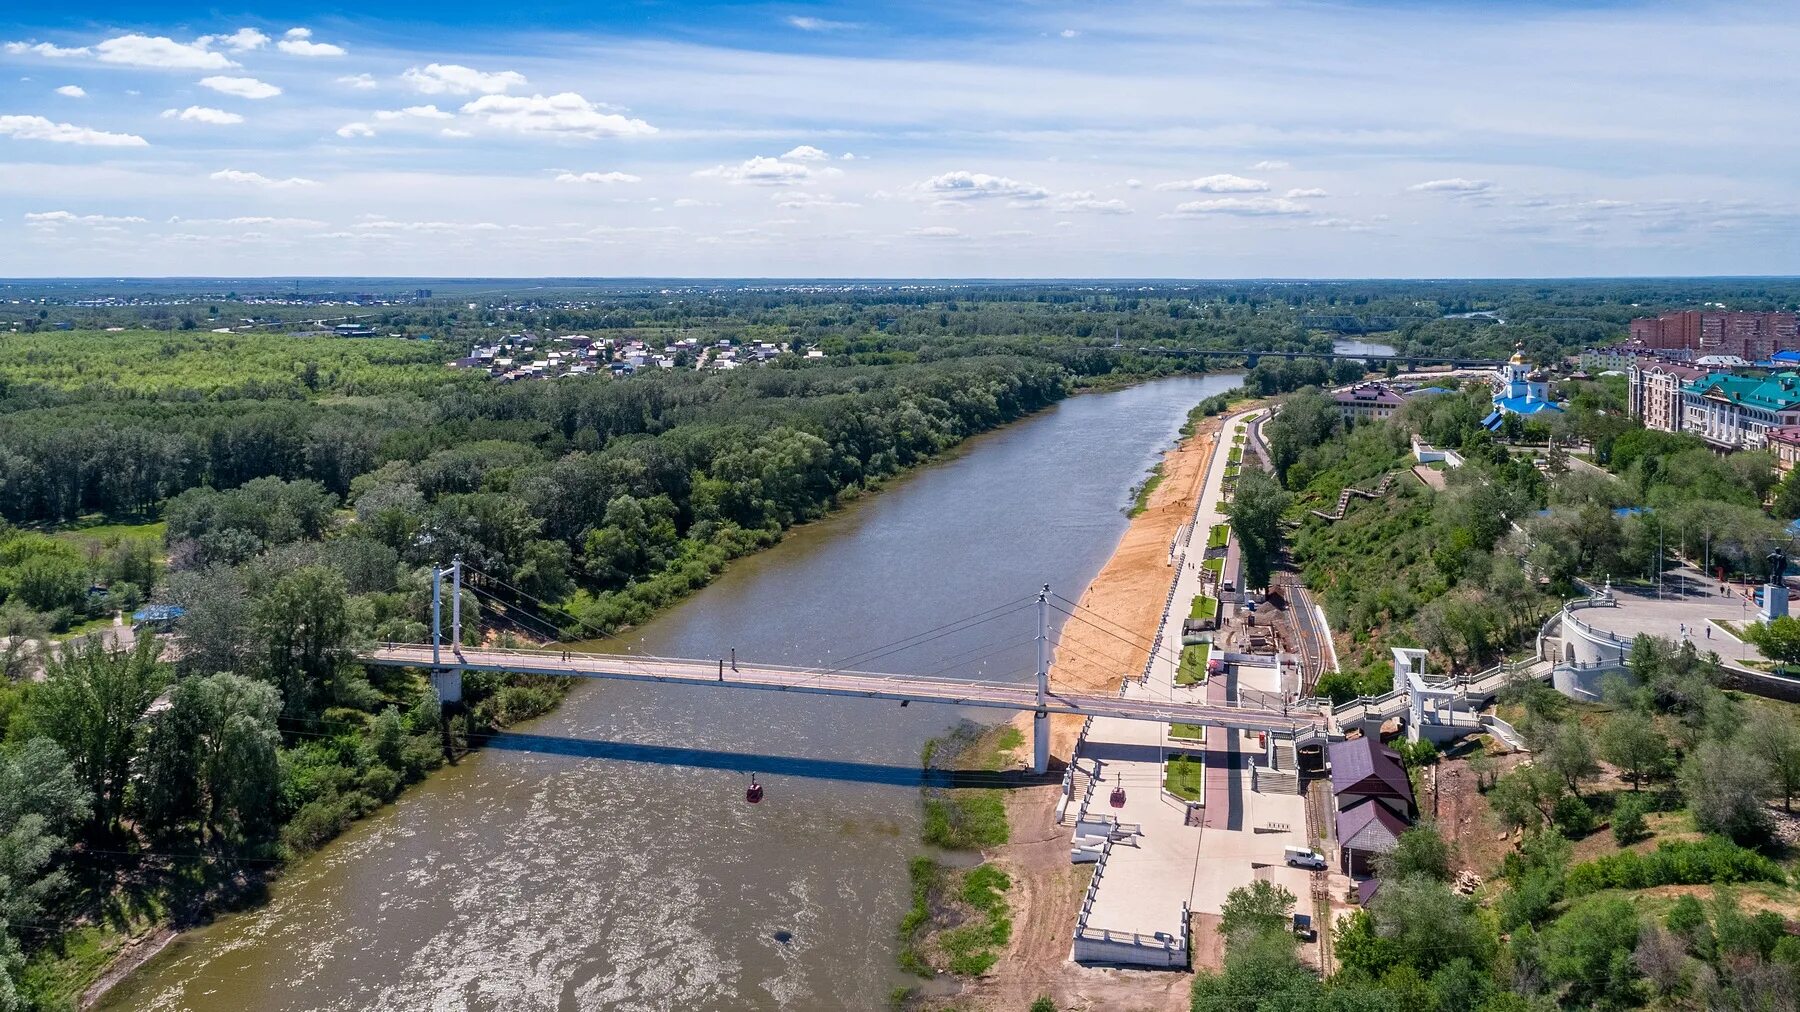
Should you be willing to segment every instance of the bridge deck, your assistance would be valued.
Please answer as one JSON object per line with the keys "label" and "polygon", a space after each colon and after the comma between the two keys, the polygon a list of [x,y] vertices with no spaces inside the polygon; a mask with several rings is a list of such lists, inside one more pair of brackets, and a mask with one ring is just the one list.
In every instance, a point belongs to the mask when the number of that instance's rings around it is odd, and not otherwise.
{"label": "bridge deck", "polygon": [[[435,665],[430,645],[387,645],[364,654],[363,661],[368,664],[453,670],[508,672],[705,685],[983,707],[1020,711],[1038,711],[1034,686],[865,672],[810,669],[740,662],[735,670],[727,662],[721,679],[719,661],[659,658],[576,652],[565,655],[556,651],[465,649],[459,655],[445,648]],[[1050,693],[1045,712],[1097,716],[1166,723],[1182,723],[1292,734],[1320,727],[1323,717],[1308,708],[1299,708],[1291,715],[1276,709],[1203,702],[1186,702],[1106,695]]]}

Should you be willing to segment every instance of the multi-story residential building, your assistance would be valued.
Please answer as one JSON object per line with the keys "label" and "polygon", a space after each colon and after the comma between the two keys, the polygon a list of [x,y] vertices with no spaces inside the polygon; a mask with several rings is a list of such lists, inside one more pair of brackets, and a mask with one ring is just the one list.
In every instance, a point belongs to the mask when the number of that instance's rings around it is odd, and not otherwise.
{"label": "multi-story residential building", "polygon": [[1630,344],[1649,349],[1670,350],[1677,349],[1702,353],[1735,355],[1752,362],[1767,361],[1778,351],[1800,350],[1800,317],[1793,313],[1761,312],[1689,311],[1630,321]]}
{"label": "multi-story residential building", "polygon": [[1778,470],[1784,474],[1793,470],[1800,461],[1800,426],[1779,426],[1766,431],[1766,445],[1774,453]]}
{"label": "multi-story residential building", "polygon": [[1784,372],[1765,377],[1750,377],[1711,372],[1683,388],[1684,411],[1682,429],[1700,436],[1715,446],[1726,449],[1757,449],[1766,445],[1768,430],[1780,426],[1800,424],[1800,373]]}
{"label": "multi-story residential building", "polygon": [[1363,383],[1335,393],[1334,397],[1341,415],[1346,420],[1359,421],[1388,418],[1404,404],[1404,399],[1394,390],[1384,383]]}
{"label": "multi-story residential building", "polygon": [[1648,428],[1671,432],[1680,431],[1684,418],[1683,387],[1706,375],[1706,370],[1659,360],[1639,360],[1628,369],[1628,401],[1630,414]]}

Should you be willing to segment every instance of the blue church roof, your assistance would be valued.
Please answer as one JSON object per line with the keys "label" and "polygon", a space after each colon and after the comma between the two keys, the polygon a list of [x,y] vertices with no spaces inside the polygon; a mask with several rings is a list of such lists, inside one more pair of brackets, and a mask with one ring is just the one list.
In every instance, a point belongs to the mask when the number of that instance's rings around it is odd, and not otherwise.
{"label": "blue church roof", "polygon": [[1524,415],[1529,415],[1549,411],[1561,411],[1559,407],[1553,403],[1544,400],[1519,396],[1496,399],[1494,403],[1499,408],[1507,412]]}

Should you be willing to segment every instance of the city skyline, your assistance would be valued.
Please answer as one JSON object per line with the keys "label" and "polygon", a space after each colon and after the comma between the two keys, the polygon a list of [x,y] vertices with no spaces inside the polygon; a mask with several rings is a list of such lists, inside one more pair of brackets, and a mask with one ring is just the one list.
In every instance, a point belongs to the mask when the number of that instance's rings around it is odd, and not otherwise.
{"label": "city skyline", "polygon": [[615,8],[539,7],[531,20],[469,5],[385,5],[380,17],[347,19],[312,4],[280,3],[238,16],[183,17],[175,6],[100,3],[75,16],[0,20],[0,276],[135,275],[1202,277],[1596,276],[1800,273],[1787,55],[1800,14],[1774,4],[1247,4],[1007,5],[971,11],[949,6],[668,5]]}

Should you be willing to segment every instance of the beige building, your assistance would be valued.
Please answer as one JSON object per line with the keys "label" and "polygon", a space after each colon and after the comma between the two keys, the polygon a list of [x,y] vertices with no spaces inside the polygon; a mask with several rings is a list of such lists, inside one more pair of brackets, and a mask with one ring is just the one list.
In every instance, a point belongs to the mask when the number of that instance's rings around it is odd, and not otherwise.
{"label": "beige building", "polygon": [[1630,414],[1648,428],[1671,432],[1682,431],[1684,415],[1683,387],[1707,375],[1705,370],[1662,361],[1635,361],[1628,370]]}

